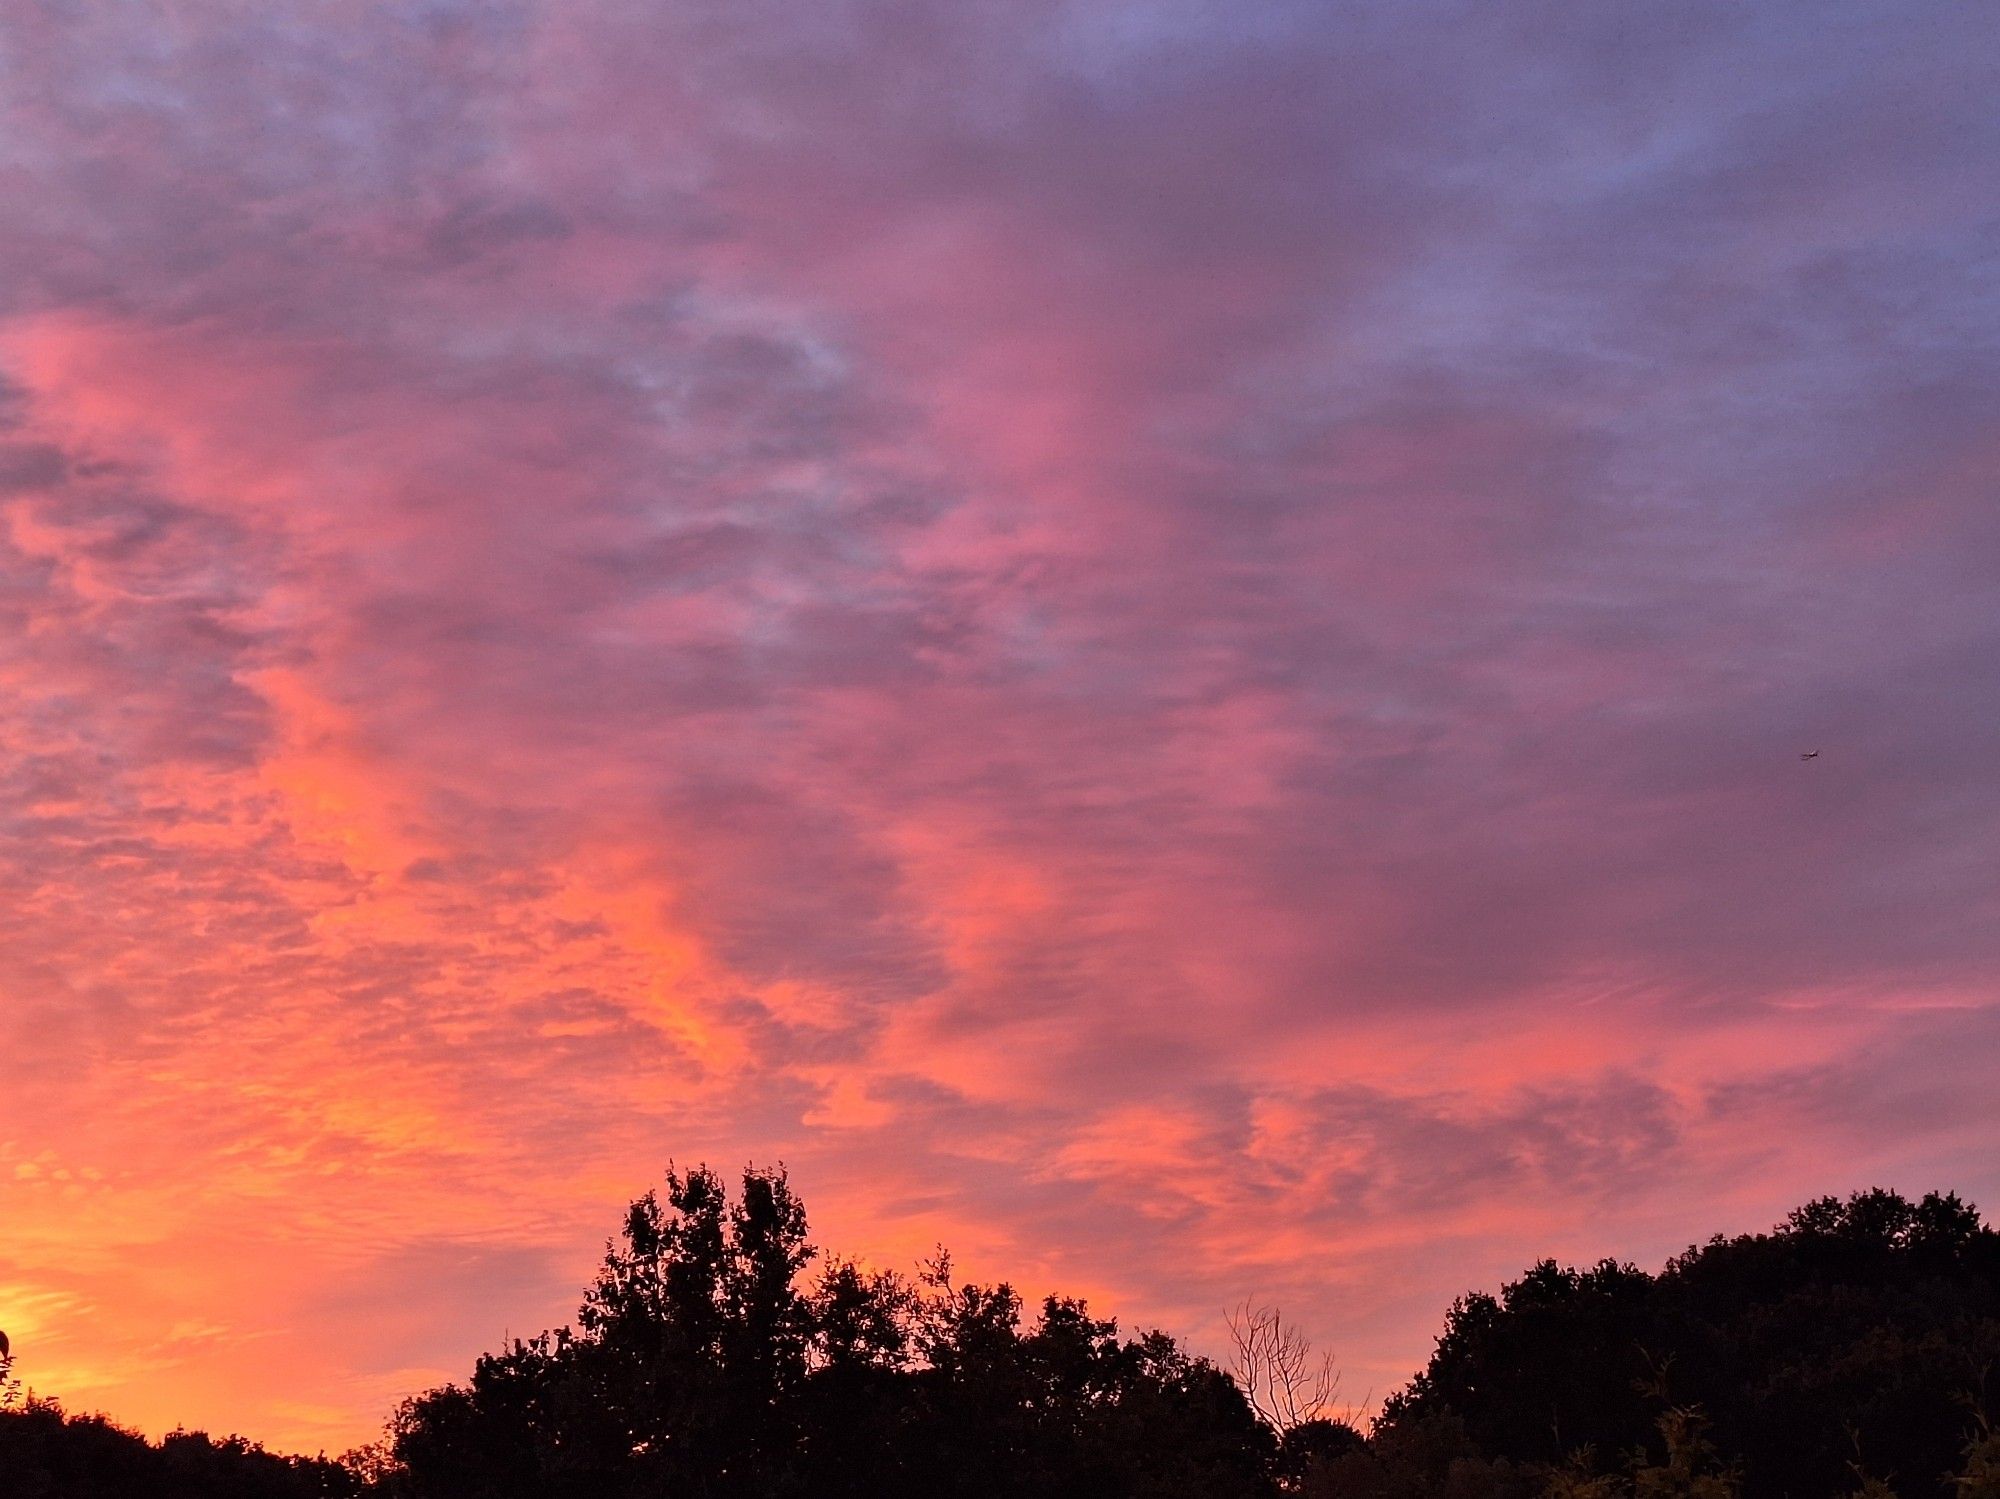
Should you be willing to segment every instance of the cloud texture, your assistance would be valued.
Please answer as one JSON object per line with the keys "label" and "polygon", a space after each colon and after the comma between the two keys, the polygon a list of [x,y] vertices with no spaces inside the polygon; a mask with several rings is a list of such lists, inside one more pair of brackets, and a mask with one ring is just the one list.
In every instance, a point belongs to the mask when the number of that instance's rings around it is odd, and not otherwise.
{"label": "cloud texture", "polygon": [[1542,1253],[1660,1255],[1699,1231],[1758,1227],[1802,1195],[1874,1183],[1995,1197],[2000,975],[2000,118],[1990,106],[2000,15],[1982,7],[1091,2],[49,3],[0,19],[0,1313],[37,1384],[158,1428],[182,1421],[335,1449],[502,1334],[563,1319],[616,1212],[668,1159],[789,1163],[826,1242],[900,1265],[943,1238],[966,1265],[1213,1338],[1226,1302],[1269,1295],[1341,1350],[1351,1391],[1390,1389],[1421,1360],[1445,1301]]}

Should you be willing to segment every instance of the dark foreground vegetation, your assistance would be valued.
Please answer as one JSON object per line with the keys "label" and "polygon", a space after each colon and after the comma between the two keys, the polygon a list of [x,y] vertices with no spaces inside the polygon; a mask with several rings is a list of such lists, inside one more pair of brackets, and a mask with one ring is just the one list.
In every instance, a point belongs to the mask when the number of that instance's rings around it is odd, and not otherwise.
{"label": "dark foreground vegetation", "polygon": [[276,1457],[246,1442],[179,1433],[156,1444],[10,1391],[0,1422],[0,1498],[379,1496],[383,1499],[950,1499],[1273,1499],[1833,1499],[2000,1499],[2000,1437],[1989,1424],[2000,1357],[2000,1237],[1955,1197],[1868,1193],[1807,1204],[1770,1234],[1710,1240],[1653,1274],[1609,1261],[1583,1271],[1543,1262],[1497,1295],[1472,1294],[1452,1306],[1431,1363],[1363,1433],[1323,1409],[1323,1394],[1280,1341],[1249,1342],[1234,1376],[1156,1332],[1129,1337],[1076,1301],[1050,1297],[1031,1315],[1010,1287],[960,1283],[942,1255],[913,1280],[817,1257],[801,1206],[781,1172],[747,1172],[733,1201],[716,1175],[700,1168],[634,1205],[573,1325],[480,1358],[469,1379],[407,1400],[378,1445],[337,1462]]}

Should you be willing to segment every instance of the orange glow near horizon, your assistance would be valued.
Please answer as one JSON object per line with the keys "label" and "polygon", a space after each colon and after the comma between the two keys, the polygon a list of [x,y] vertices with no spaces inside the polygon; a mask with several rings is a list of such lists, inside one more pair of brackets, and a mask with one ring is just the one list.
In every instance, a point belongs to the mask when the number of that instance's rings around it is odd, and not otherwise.
{"label": "orange glow near horizon", "polygon": [[[619,0],[200,16],[91,1],[0,18],[0,180],[0,1101],[0,1316],[31,1387],[154,1433],[185,1425],[328,1453],[371,1439],[394,1405],[514,1334],[567,1321],[621,1209],[670,1163],[787,1164],[824,1249],[906,1269],[942,1241],[968,1274],[1068,1294],[1216,1353],[1227,1305],[1276,1300],[1378,1398],[1419,1366],[1449,1299],[1547,1256],[1655,1260],[1710,1232],[1762,1228],[1804,1197],[1877,1184],[1996,1205],[2000,644],[1991,428],[1990,119],[1979,90],[1925,89],[1922,119],[1887,107],[1897,69],[1967,67],[1949,19],[1889,57],[1730,15],[1607,73],[1605,48],[1476,6],[1349,30],[1315,8],[926,7],[914,26],[864,0],[798,18]],[[1870,141],[1833,181],[1817,140]]]}

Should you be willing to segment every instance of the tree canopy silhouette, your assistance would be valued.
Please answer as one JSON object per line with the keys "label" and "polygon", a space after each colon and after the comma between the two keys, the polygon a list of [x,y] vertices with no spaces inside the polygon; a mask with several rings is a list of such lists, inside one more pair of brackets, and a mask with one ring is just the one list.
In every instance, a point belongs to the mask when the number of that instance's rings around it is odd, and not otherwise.
{"label": "tree canopy silhouette", "polygon": [[1954,1195],[1907,1199],[1881,1190],[1809,1202],[1768,1234],[1713,1239],[1674,1258],[1656,1275],[1610,1260],[1582,1270],[1544,1260],[1496,1294],[1471,1293],[1453,1304],[1430,1362],[1364,1433],[1330,1413],[1336,1374],[1274,1309],[1245,1302],[1237,1313],[1238,1379],[1155,1331],[1129,1337],[1080,1301],[1052,1295],[1031,1313],[1012,1286],[962,1280],[943,1251],[909,1278],[820,1253],[784,1171],[746,1170],[734,1193],[704,1166],[633,1202],[571,1324],[479,1358],[467,1379],[406,1400],[380,1443],[341,1462],[280,1457],[244,1440],[177,1432],[156,1443],[32,1396],[0,1411],[0,1497],[83,1499],[143,1494],[172,1499],[850,1499],[1666,1499],[2000,1499],[2000,1446],[1987,1378],[2000,1356],[2000,1237]]}
{"label": "tree canopy silhouette", "polygon": [[57,1402],[30,1398],[0,1415],[0,1494],[7,1499],[221,1499],[356,1499],[365,1492],[364,1480],[349,1467],[327,1459],[280,1456],[238,1436],[217,1440],[202,1432],[174,1431],[155,1444],[98,1416],[70,1416]]}
{"label": "tree canopy silhouette", "polygon": [[1387,1433],[1450,1412],[1480,1452],[1517,1461],[1560,1463],[1587,1446],[1608,1462],[1636,1448],[1660,1448],[1659,1397],[1702,1413],[1713,1445],[1741,1460],[1743,1492],[1752,1496],[1837,1494],[1853,1486],[1857,1466],[1911,1496],[1948,1493],[1988,1373],[2000,1359],[2000,1237],[1954,1195],[1931,1194],[1917,1202],[1880,1190],[1808,1202],[1771,1233],[1713,1239],[1676,1257],[1657,1276],[1608,1260],[1584,1271],[1544,1261],[1494,1296],[1474,1293],[1454,1303],[1428,1368],[1386,1405],[1380,1426]]}
{"label": "tree canopy silhouette", "polygon": [[470,1379],[409,1400],[393,1420],[383,1486],[410,1499],[504,1499],[508,1496],[938,1496],[1230,1496],[1263,1494],[1274,1439],[1229,1377],[1158,1332],[1127,1340],[1079,1301],[1049,1297],[1031,1323],[1012,1287],[957,1282],[942,1254],[914,1281],[834,1260],[808,1281],[818,1251],[808,1242],[805,1213],[782,1171],[747,1170],[733,1203],[715,1172],[669,1173],[664,1201],[651,1193],[634,1204],[578,1314],[577,1323],[480,1359]]}

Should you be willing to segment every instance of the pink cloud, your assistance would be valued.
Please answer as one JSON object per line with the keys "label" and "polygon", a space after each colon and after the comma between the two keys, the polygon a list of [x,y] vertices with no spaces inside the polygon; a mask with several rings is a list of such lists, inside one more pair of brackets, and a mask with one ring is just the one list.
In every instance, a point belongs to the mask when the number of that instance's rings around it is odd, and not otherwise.
{"label": "pink cloud", "polygon": [[1991,1194],[1996,729],[1991,462],[1990,131],[1970,15],[1877,49],[1885,18],[1804,35],[1726,7],[1666,20],[1403,6],[1332,20],[1320,8],[834,7],[798,14],[605,2],[237,17],[85,6],[10,15],[0,258],[0,951],[0,1311],[35,1382],[157,1429],[184,1421],[335,1448],[501,1335],[563,1319],[617,1208],[667,1160],[788,1160],[825,1243],[900,1265],[945,1238],[974,1272],[1077,1291],[1215,1346],[1222,1306],[1265,1293],[1342,1350],[1354,1394],[1407,1376],[1450,1296],[1546,1254],[1651,1256],[1869,1181]]}

